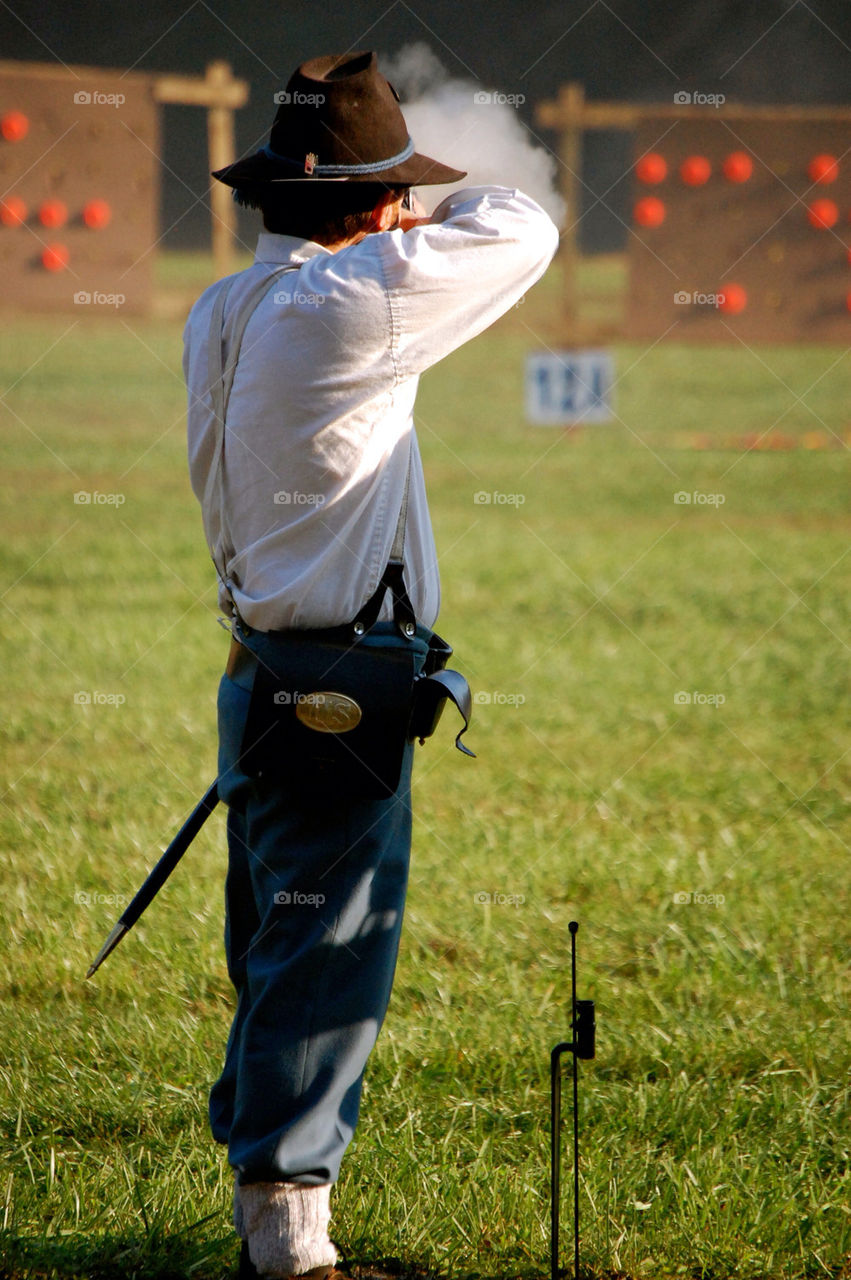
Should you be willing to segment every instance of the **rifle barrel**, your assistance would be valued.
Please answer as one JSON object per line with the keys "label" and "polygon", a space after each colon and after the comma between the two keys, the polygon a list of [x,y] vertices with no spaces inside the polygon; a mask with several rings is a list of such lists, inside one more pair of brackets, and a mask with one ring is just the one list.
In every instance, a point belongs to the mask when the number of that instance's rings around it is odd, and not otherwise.
{"label": "rifle barrel", "polygon": [[113,927],[95,959],[89,967],[86,977],[90,978],[110,953],[138,920],[170,875],[219,801],[218,780],[212,783],[170,843],[118,921]]}

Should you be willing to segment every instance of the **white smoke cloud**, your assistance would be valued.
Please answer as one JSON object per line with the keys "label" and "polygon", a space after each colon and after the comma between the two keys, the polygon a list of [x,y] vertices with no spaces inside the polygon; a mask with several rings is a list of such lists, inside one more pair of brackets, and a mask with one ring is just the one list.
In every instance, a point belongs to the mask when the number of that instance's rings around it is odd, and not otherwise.
{"label": "white smoke cloud", "polygon": [[429,212],[453,189],[481,185],[501,185],[519,188],[538,202],[559,226],[564,224],[565,204],[557,189],[557,167],[554,158],[534,142],[517,111],[521,95],[501,92],[470,79],[452,78],[434,52],[423,41],[404,46],[396,55],[379,57],[379,67],[401,95],[403,112],[418,151],[466,172],[468,176],[457,184],[417,188],[417,195]]}

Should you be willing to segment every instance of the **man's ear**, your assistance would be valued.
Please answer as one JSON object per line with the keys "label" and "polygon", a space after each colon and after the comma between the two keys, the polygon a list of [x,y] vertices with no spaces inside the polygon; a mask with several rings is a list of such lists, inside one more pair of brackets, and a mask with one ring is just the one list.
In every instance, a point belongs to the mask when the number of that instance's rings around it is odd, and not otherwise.
{"label": "man's ear", "polygon": [[400,210],[400,198],[391,191],[386,191],[379,199],[374,208],[372,217],[374,230],[379,232],[393,229],[399,224]]}

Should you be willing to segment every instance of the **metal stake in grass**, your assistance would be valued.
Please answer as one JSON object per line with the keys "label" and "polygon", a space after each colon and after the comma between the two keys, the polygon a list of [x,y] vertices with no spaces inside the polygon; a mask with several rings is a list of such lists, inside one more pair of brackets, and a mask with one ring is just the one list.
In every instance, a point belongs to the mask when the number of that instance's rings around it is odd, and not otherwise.
{"label": "metal stake in grass", "polygon": [[572,1041],[559,1043],[551,1052],[551,1280],[558,1280],[560,1214],[561,1122],[561,1056],[567,1052],[573,1054],[573,1155],[574,1177],[574,1280],[579,1280],[580,1272],[579,1227],[579,1124],[578,1101],[578,1059],[593,1059],[595,1055],[595,1008],[593,1000],[576,1000],[576,936],[579,926],[576,921],[570,921],[569,926],[571,937],[571,972],[572,976],[571,1015]]}
{"label": "metal stake in grass", "polygon": [[219,801],[217,780],[207,790],[160,858],[106,939],[97,956],[87,970],[86,979],[91,978],[101,964],[136,922],[165,882]]}

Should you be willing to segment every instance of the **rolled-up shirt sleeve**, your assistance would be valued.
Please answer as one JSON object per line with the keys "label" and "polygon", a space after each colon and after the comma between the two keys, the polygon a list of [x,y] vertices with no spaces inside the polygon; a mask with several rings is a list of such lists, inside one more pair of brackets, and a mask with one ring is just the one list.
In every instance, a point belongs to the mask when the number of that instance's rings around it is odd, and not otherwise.
{"label": "rolled-up shirt sleeve", "polygon": [[373,238],[379,254],[394,318],[394,349],[400,377],[419,374],[466,341],[480,333],[514,305],[544,273],[558,246],[558,230],[544,210],[532,199],[514,188],[469,188],[453,193],[437,207],[429,224]]}

